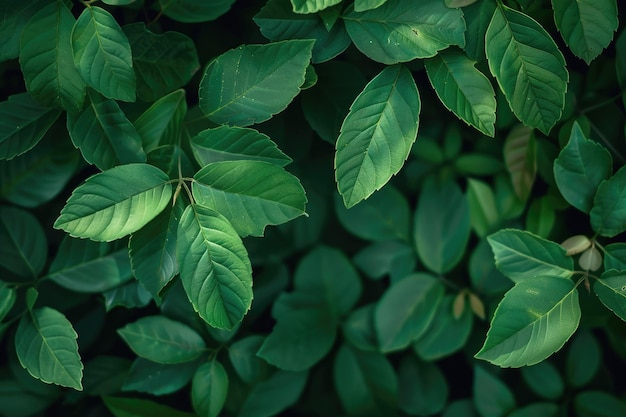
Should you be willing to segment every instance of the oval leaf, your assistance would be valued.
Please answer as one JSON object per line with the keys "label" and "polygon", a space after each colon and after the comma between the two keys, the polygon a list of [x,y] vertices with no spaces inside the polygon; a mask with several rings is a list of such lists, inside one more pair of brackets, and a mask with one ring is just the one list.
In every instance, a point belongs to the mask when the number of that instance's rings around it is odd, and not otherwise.
{"label": "oval leaf", "polygon": [[193,407],[197,414],[202,417],[218,417],[225,402],[228,391],[229,379],[224,367],[218,361],[214,360],[204,364],[198,368],[193,377],[191,389],[191,395]]}
{"label": "oval leaf", "polygon": [[594,291],[602,303],[624,321],[626,321],[626,274],[615,271],[608,271],[603,274],[602,275],[601,279],[597,280],[593,287]]}
{"label": "oval leaf", "polygon": [[504,157],[507,170],[511,177],[511,181],[516,195],[523,201],[527,200],[535,180],[537,169],[537,161],[536,142],[532,129],[522,125],[518,125],[512,129],[505,139],[504,150]]}
{"label": "oval leaf", "polygon": [[147,152],[154,150],[157,146],[174,145],[179,145],[181,127],[187,111],[187,104],[185,98],[185,91],[181,89],[173,92],[163,97],[150,106],[134,123],[135,127],[143,145],[143,149]]}
{"label": "oval leaf", "polygon": [[159,0],[158,2],[160,11],[167,16],[177,21],[187,23],[197,23],[210,21],[216,19],[227,12],[233,4],[235,0],[213,0],[206,2],[199,2],[195,0]]}
{"label": "oval leaf", "polygon": [[269,378],[254,385],[243,402],[239,411],[238,417],[271,417],[277,415],[297,402],[305,387],[308,377],[308,372],[292,372],[279,370],[274,373]]}
{"label": "oval leaf", "polygon": [[2,244],[0,250],[0,265],[21,277],[32,279],[36,279],[46,264],[48,249],[46,236],[42,227],[37,219],[28,212],[17,208],[1,206],[0,211],[0,240]]}
{"label": "oval leaf", "polygon": [[601,182],[597,189],[593,202],[593,207],[590,212],[590,220],[593,230],[602,236],[613,237],[625,231],[626,231],[626,167],[622,167],[611,177],[607,180]]}

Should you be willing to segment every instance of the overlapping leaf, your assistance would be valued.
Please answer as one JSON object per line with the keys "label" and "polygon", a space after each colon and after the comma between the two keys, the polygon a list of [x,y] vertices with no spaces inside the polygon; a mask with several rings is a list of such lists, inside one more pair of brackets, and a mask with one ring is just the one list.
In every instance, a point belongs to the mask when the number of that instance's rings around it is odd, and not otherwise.
{"label": "overlapping leaf", "polygon": [[594,291],[602,303],[624,321],[626,321],[626,275],[622,272],[612,270],[604,273],[601,278],[597,280],[593,287]]}
{"label": "overlapping leaf", "polygon": [[55,228],[64,230],[72,236],[86,238],[99,241],[109,241],[118,239],[138,230],[159,214],[169,202],[173,191],[167,175],[157,168],[146,164],[130,164],[116,167],[88,178],[85,183],[75,189],[54,224]]}
{"label": "overlapping leaf", "polygon": [[43,269],[47,259],[48,247],[45,233],[38,220],[33,215],[26,211],[12,207],[0,206],[0,240],[2,244],[0,248],[0,265],[21,277],[32,279],[36,278]]}
{"label": "overlapping leaf", "polygon": [[491,72],[495,77],[511,108],[517,117],[527,126],[538,129],[547,135],[560,118],[565,104],[565,94],[569,77],[563,56],[549,34],[533,19],[522,13],[501,5],[495,10],[486,34],[486,54]]}
{"label": "overlapping leaf", "polygon": [[149,152],[158,146],[171,145],[177,145],[179,141],[181,127],[187,111],[187,106],[184,90],[177,90],[160,99],[150,106],[134,123],[134,125],[139,136],[144,150]]}
{"label": "overlapping leaf", "polygon": [[341,2],[341,0],[291,0],[292,7],[295,13],[306,14],[315,13],[323,10],[328,8]]}
{"label": "overlapping leaf", "polygon": [[602,236],[613,237],[626,230],[626,167],[622,167],[610,178],[600,183],[597,189],[593,202],[593,207],[590,212],[590,220],[593,230]]}
{"label": "overlapping leaf", "polygon": [[235,0],[214,0],[207,2],[199,2],[195,0],[159,0],[158,3],[159,10],[165,15],[177,21],[187,23],[196,23],[210,21],[218,18],[229,10]]}
{"label": "overlapping leaf", "polygon": [[26,0],[24,1],[5,1],[0,4],[0,15],[4,17],[0,22],[0,38],[2,41],[0,44],[0,62],[19,57],[20,41],[20,37],[24,27],[32,16],[49,2],[49,0]]}
{"label": "overlapping leaf", "polygon": [[464,17],[467,24],[467,28],[465,36],[466,42],[464,49],[465,53],[474,61],[484,61],[485,57],[485,36],[488,26],[493,15],[493,12],[496,7],[496,2],[493,0],[483,0],[477,2],[470,6],[463,9]]}
{"label": "overlapping leaf", "polygon": [[355,0],[354,5],[354,7],[355,11],[360,12],[377,8],[378,7],[385,3],[388,0]]}
{"label": "overlapping leaf", "polygon": [[349,208],[366,198],[386,184],[389,179],[401,169],[417,136],[420,108],[420,96],[410,71],[401,65],[386,68],[370,81],[353,103],[344,121],[336,146],[335,166],[338,189],[343,198],[345,206]]}
{"label": "overlapping leaf", "polygon": [[261,45],[248,45],[233,49],[215,58],[208,66],[201,81],[199,91],[199,106],[211,121],[218,123],[245,126],[266,121],[275,114],[285,109],[298,93],[305,80],[305,72],[310,62],[314,40],[290,40]]}

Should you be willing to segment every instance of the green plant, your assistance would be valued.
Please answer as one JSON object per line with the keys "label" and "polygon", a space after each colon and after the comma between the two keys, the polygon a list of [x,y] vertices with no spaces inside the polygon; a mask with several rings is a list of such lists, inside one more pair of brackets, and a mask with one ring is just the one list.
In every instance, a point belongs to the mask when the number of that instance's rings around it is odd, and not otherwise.
{"label": "green plant", "polygon": [[183,0],[1,1],[0,89],[6,99],[0,103],[0,352],[0,415],[231,416],[314,415],[573,416],[626,415],[626,388],[613,365],[626,359],[624,336],[626,314],[626,179],[624,133],[626,42],[615,0],[419,0],[270,0],[264,3]]}

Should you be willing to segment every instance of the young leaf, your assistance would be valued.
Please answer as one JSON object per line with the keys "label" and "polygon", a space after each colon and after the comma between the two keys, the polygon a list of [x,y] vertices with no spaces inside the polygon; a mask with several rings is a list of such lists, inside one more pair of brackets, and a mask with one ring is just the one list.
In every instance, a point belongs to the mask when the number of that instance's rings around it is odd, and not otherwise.
{"label": "young leaf", "polygon": [[503,417],[516,408],[516,402],[512,392],[501,380],[489,373],[480,366],[474,366],[473,393],[474,404],[482,417]]}
{"label": "young leaf", "polygon": [[548,276],[568,278],[573,274],[573,259],[566,255],[566,251],[559,244],[544,239],[525,231],[510,229],[504,229],[490,235],[487,239],[494,253],[496,265],[501,272],[515,282],[519,282],[528,278],[539,276]]}
{"label": "young leaf", "polygon": [[493,137],[495,132],[496,106],[495,93],[489,80],[474,66],[475,62],[459,51],[449,49],[440,52],[434,57],[425,61],[428,78],[439,98],[446,108],[452,111],[455,115],[468,124],[473,126],[486,135]]}
{"label": "young leaf", "polygon": [[202,166],[215,162],[233,160],[257,160],[272,163],[282,167],[288,165],[292,160],[289,156],[285,155],[268,136],[253,129],[233,126],[221,126],[205,130],[191,138],[191,148],[197,162]]}
{"label": "young leaf", "polygon": [[193,407],[197,414],[201,417],[217,417],[220,413],[225,401],[228,390],[229,381],[228,376],[223,366],[215,360],[212,360],[199,367],[193,377],[191,389],[191,396]]}
{"label": "young leaf", "polygon": [[77,70],[72,64],[71,33],[76,20],[63,1],[57,1],[43,8],[33,16],[24,28],[21,39],[20,62],[27,89],[33,97],[43,104],[50,107],[55,106],[70,111],[79,111],[82,106],[85,97],[86,85]]}
{"label": "young leaf", "polygon": [[83,365],[78,351],[77,334],[70,323],[63,314],[48,307],[33,310],[22,317],[15,335],[15,347],[21,365],[34,377],[46,383],[50,383],[73,388],[80,391],[82,387]]}
{"label": "young leaf", "polygon": [[46,264],[48,249],[46,236],[42,227],[37,219],[33,215],[26,211],[14,207],[0,206],[0,240],[2,244],[0,250],[0,265],[21,277],[32,279],[37,278]]}
{"label": "young leaf", "polygon": [[574,54],[589,64],[610,44],[618,27],[618,13],[616,0],[596,0],[591,3],[584,0],[552,0],[555,22],[565,42]]}
{"label": "young leaf", "polygon": [[243,402],[239,411],[238,417],[271,417],[280,414],[281,412],[297,402],[305,387],[308,377],[308,372],[292,372],[279,370],[267,379],[254,385],[250,392]]}
{"label": "young leaf", "polygon": [[83,11],[74,25],[71,38],[72,49],[74,62],[78,71],[87,84],[106,97],[112,99],[124,101],[135,101],[136,80],[132,65],[132,58],[130,46],[127,38],[113,16],[107,11],[99,7],[89,5]]}
{"label": "young leaf", "polygon": [[410,71],[401,65],[385,68],[369,83],[354,101],[344,121],[336,145],[335,166],[338,189],[343,198],[345,206],[349,208],[368,197],[383,186],[400,170],[408,156],[412,145],[416,138],[419,123],[420,103],[420,96]]}
{"label": "young leaf", "polygon": [[192,188],[194,197],[198,204],[205,206],[225,215],[240,236],[263,236],[266,225],[278,225],[305,214],[306,197],[304,189],[297,178],[282,168],[274,164],[262,161],[241,161],[223,161],[209,164],[195,174]]}
{"label": "young leaf", "polygon": [[265,121],[286,108],[298,93],[305,80],[305,73],[311,59],[314,40],[290,40],[262,45],[246,45],[229,51],[215,58],[208,66],[201,80],[199,91],[199,104],[201,109],[211,121],[216,123],[246,126]]}
{"label": "young leaf", "polygon": [[593,206],[590,212],[590,221],[593,230],[602,236],[613,237],[625,231],[626,229],[626,167],[622,167],[610,178],[601,182],[597,189],[593,202]]}
{"label": "young leaf", "polygon": [[141,139],[142,146],[145,151],[149,152],[159,146],[168,145],[179,145],[179,140],[181,127],[187,111],[187,104],[185,98],[185,91],[181,89],[173,92],[163,97],[150,106],[134,123],[137,132]]}
{"label": "young leaf", "polygon": [[401,360],[398,372],[398,408],[410,415],[419,416],[427,416],[436,414],[442,411],[446,404],[449,392],[448,383],[443,373],[435,363],[418,361],[413,355],[407,355]]}
{"label": "young leaf", "polygon": [[98,241],[109,241],[121,238],[140,229],[161,212],[169,202],[172,194],[172,187],[166,174],[157,168],[146,164],[130,164],[116,167],[90,177],[84,183],[74,190],[54,224],[54,228],[64,230],[74,237],[88,238]]}
{"label": "young leaf", "polygon": [[165,15],[179,22],[190,23],[195,23],[211,21],[216,19],[227,12],[233,4],[235,0],[214,0],[207,2],[198,2],[195,0],[158,0],[158,6],[160,11]]}
{"label": "young leaf", "polygon": [[[133,66],[136,79],[137,96],[140,100],[149,101],[154,101],[173,91],[186,85],[200,68],[198,55],[193,41],[184,34],[172,31],[156,34],[147,29],[145,23],[141,22],[123,26],[122,30],[129,42],[132,53]],[[207,3],[212,5],[215,1]]]}
{"label": "young leaf", "polygon": [[593,206],[593,200],[600,183],[611,176],[612,168],[612,158],[610,153],[602,146],[586,138],[579,124],[575,121],[572,128],[569,140],[554,162],[554,175],[559,191],[568,203],[585,213],[589,213]]}
{"label": "young leaf", "polygon": [[527,200],[535,180],[537,168],[537,161],[535,137],[532,129],[522,125],[516,125],[510,132],[505,139],[504,150],[504,157],[507,170],[511,177],[513,188],[516,194],[521,201]]}
{"label": "young leaf", "polygon": [[231,329],[242,320],[245,313],[249,310],[252,300],[252,270],[245,247],[231,224],[220,214],[204,206],[193,204],[186,208],[180,220],[177,233],[177,253],[181,279],[188,297],[197,313],[211,326],[226,329]]}
{"label": "young leaf", "polygon": [[44,135],[60,115],[60,110],[45,107],[36,102],[28,93],[21,93],[9,97],[7,101],[0,102],[0,160],[11,159],[31,149],[42,139]]}
{"label": "young leaf", "polygon": [[528,16],[501,4],[496,8],[486,34],[486,53],[490,70],[495,77],[511,108],[517,117],[527,126],[538,129],[547,135],[560,118],[565,104],[565,94],[569,77],[563,56],[549,34],[534,20]]}
{"label": "young leaf", "polygon": [[89,102],[81,112],[67,112],[67,128],[73,143],[80,151],[86,161],[95,165],[103,171],[118,165],[146,161],[146,154],[142,147],[142,139],[135,128],[122,111],[117,103],[113,100],[108,99],[89,89],[88,94]]}
{"label": "young leaf", "polygon": [[386,64],[392,64],[411,61],[417,58],[426,58],[434,56],[438,51],[446,48],[451,45],[464,46],[466,26],[461,9],[448,9],[441,0],[422,0],[418,2],[408,2],[401,0],[388,0],[381,6],[371,10],[360,12],[350,8],[343,15],[347,31],[355,45],[363,54],[376,61]]}
{"label": "young leaf", "polygon": [[196,415],[192,413],[183,412],[167,406],[148,400],[136,398],[126,398],[105,396],[103,399],[104,403],[110,412],[116,417],[196,417]]}
{"label": "young leaf", "polygon": [[535,364],[545,359],[561,348],[578,327],[581,312],[578,300],[578,292],[572,281],[551,276],[538,276],[520,281],[507,292],[495,311],[485,343],[475,357],[502,367],[518,367]]}
{"label": "young leaf", "polygon": [[604,272],[601,278],[597,280],[593,287],[594,291],[602,303],[624,321],[626,321],[626,274],[612,270]]}
{"label": "young leaf", "polygon": [[184,324],[170,319],[164,316],[146,316],[117,330],[119,335],[138,356],[158,363],[169,364],[183,363],[194,360],[205,352],[206,346],[203,339],[196,331]]}

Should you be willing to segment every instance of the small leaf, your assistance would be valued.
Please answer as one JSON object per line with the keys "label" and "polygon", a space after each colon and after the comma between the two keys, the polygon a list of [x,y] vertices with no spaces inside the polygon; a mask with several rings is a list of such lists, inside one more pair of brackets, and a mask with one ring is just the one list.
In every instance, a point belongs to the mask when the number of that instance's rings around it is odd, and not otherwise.
{"label": "small leaf", "polygon": [[191,395],[193,407],[197,414],[201,417],[217,417],[220,413],[224,405],[228,391],[228,375],[222,365],[214,359],[199,367],[193,377],[191,389]]}
{"label": "small leaf", "polygon": [[2,244],[0,248],[0,265],[21,277],[32,279],[37,278],[46,264],[48,249],[46,236],[42,227],[37,219],[33,215],[26,211],[14,207],[0,206],[0,240]]}
{"label": "small leaf", "polygon": [[142,147],[147,153],[159,146],[179,144],[180,132],[183,121],[187,112],[187,104],[185,100],[185,91],[181,89],[173,92],[161,98],[150,106],[134,123],[137,133],[141,139]]}
{"label": "small leaf", "polygon": [[181,279],[188,297],[197,313],[211,326],[226,329],[231,329],[242,320],[245,313],[249,310],[252,300],[252,270],[245,247],[231,224],[222,216],[216,212],[200,205],[192,204],[186,208],[180,220],[177,233],[177,253]]}
{"label": "small leaf", "polygon": [[566,255],[570,256],[578,254],[583,252],[591,246],[592,244],[591,240],[585,235],[576,235],[567,239],[560,244],[566,251]]}
{"label": "small leaf", "polygon": [[15,337],[15,347],[20,363],[32,376],[45,382],[73,388],[80,391],[82,387],[83,366],[78,350],[77,335],[71,324],[62,313],[48,307],[32,310],[21,318]]}
{"label": "small leaf", "polygon": [[473,393],[474,401],[476,408],[482,417],[503,417],[516,408],[516,402],[512,392],[500,379],[492,375],[481,367],[476,365],[474,368]]}
{"label": "small leaf", "polygon": [[158,6],[160,11],[167,16],[179,22],[188,23],[196,23],[212,21],[224,14],[230,9],[235,0],[214,0],[207,2],[198,2],[195,0],[158,0]]}
{"label": "small leaf", "polygon": [[484,305],[480,298],[475,294],[470,292],[469,297],[470,307],[476,316],[483,320],[486,318]]}
{"label": "small leaf", "polygon": [[593,207],[590,212],[590,220],[593,230],[602,236],[613,237],[625,231],[626,231],[626,167],[622,167],[610,178],[601,182],[597,189],[593,202]]}
{"label": "small leaf", "polygon": [[251,335],[238,340],[229,346],[228,353],[230,361],[238,376],[245,382],[251,384],[255,384],[266,377],[270,368],[267,362],[257,356],[257,352],[263,343],[265,337],[258,335]]}
{"label": "small leaf", "polygon": [[76,67],[86,83],[107,98],[124,101],[135,101],[136,80],[132,65],[131,49],[127,38],[113,16],[107,11],[97,6],[87,6],[83,11],[74,25],[71,38],[73,56]]}
{"label": "small leaf", "polygon": [[512,289],[507,292],[495,311],[485,343],[475,357],[502,367],[519,367],[540,362],[561,348],[578,327],[580,316],[580,307],[578,301],[578,293],[572,281],[555,277],[540,276],[519,281]]}
{"label": "small leaf", "polygon": [[504,149],[504,157],[507,170],[510,174],[513,187],[517,196],[523,201],[527,200],[535,180],[537,168],[536,143],[532,129],[519,125],[513,128],[505,140]]}
{"label": "small leaf", "polygon": [[194,360],[204,353],[206,346],[203,339],[196,331],[184,324],[170,319],[164,316],[146,316],[117,330],[118,333],[128,345],[138,356],[158,363],[169,364],[183,363]]}
{"label": "small leaf", "polygon": [[597,280],[593,287],[594,291],[602,303],[624,321],[626,321],[626,275],[617,271],[606,271],[601,278]]}
{"label": "small leaf", "polygon": [[386,68],[370,81],[353,103],[344,121],[336,145],[335,166],[338,189],[343,198],[345,206],[349,208],[368,197],[387,183],[402,167],[409,154],[412,145],[416,138],[419,122],[420,96],[410,71],[401,65]]}
{"label": "small leaf", "polygon": [[461,317],[465,310],[466,302],[466,295],[467,295],[465,291],[460,291],[454,298],[454,300],[452,304],[452,312],[455,319],[459,319]]}
{"label": "small leaf", "polygon": [[374,315],[376,304],[371,303],[353,310],[349,316],[342,322],[342,329],[343,335],[348,343],[362,351],[378,352],[378,342],[374,324]]}
{"label": "small leaf", "polygon": [[595,246],[591,246],[591,247],[584,251],[581,255],[579,259],[579,264],[582,269],[586,271],[596,271],[602,266],[603,262],[601,254]]}

